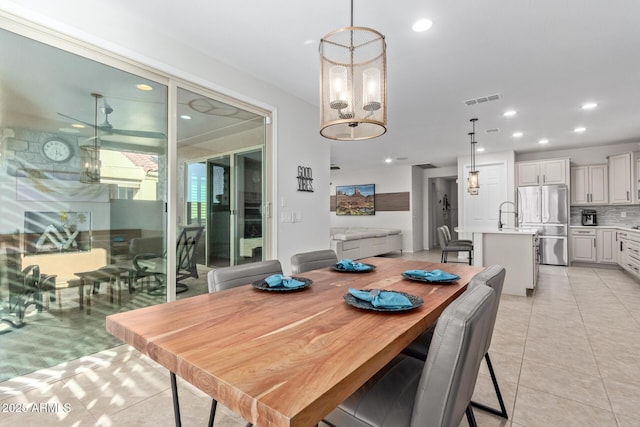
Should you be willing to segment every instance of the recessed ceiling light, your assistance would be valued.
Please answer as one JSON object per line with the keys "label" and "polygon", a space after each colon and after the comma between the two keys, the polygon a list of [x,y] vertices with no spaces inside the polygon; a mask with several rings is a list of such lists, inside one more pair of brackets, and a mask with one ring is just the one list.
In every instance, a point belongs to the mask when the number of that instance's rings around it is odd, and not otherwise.
{"label": "recessed ceiling light", "polygon": [[185,115],[180,115],[180,118],[185,120],[189,120],[193,118],[192,117],[188,115],[184,114]]}
{"label": "recessed ceiling light", "polygon": [[414,23],[412,27],[413,31],[418,32],[423,32],[428,30],[432,27],[433,23],[431,20],[427,19],[421,19]]}
{"label": "recessed ceiling light", "polygon": [[484,152],[485,150],[485,148],[479,147],[476,149],[476,152]]}
{"label": "recessed ceiling light", "polygon": [[523,135],[523,133],[518,131],[512,134],[512,137],[517,138],[522,137]]}
{"label": "recessed ceiling light", "polygon": [[579,133],[587,131],[585,127],[576,127],[574,130],[574,132]]}
{"label": "recessed ceiling light", "polygon": [[540,144],[545,144],[549,143],[549,140],[547,139],[542,139],[537,142]]}
{"label": "recessed ceiling light", "polygon": [[386,158],[385,161],[385,163],[392,163],[392,159],[390,158]]}
{"label": "recessed ceiling light", "polygon": [[149,91],[153,90],[153,87],[147,84],[138,84],[137,83],[136,88],[143,91]]}
{"label": "recessed ceiling light", "polygon": [[594,102],[589,102],[591,103],[587,103],[583,104],[581,108],[585,110],[597,108],[598,104]]}
{"label": "recessed ceiling light", "polygon": [[304,45],[309,45],[314,44],[315,40],[311,39],[308,39],[303,42]]}
{"label": "recessed ceiling light", "polygon": [[516,115],[518,113],[514,110],[509,110],[507,111],[506,111],[502,114],[506,117],[508,117]]}
{"label": "recessed ceiling light", "polygon": [[85,128],[85,125],[77,123],[75,123],[71,125],[73,128],[77,128],[80,129]]}

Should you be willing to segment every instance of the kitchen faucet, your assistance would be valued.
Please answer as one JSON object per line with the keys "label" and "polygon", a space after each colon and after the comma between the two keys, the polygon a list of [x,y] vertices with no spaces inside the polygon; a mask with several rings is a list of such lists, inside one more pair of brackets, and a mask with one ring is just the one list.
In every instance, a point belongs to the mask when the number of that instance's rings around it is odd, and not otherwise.
{"label": "kitchen faucet", "polygon": [[[518,223],[518,215],[517,208],[514,202],[508,201],[503,201],[499,206],[498,231],[503,229],[502,216],[503,213],[513,213],[514,215],[514,227],[517,227]],[[503,212],[502,208],[504,204],[509,204],[513,205],[514,210],[510,212],[508,211]]]}

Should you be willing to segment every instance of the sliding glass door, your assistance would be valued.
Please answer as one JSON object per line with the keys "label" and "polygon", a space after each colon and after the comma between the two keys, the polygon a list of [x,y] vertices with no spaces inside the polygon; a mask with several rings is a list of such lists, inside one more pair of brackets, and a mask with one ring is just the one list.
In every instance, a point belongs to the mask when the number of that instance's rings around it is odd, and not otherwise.
{"label": "sliding glass door", "polygon": [[234,213],[232,216],[235,233],[232,237],[234,247],[232,260],[236,265],[248,262],[261,261],[263,257],[264,240],[262,231],[264,227],[262,179],[263,171],[262,148],[235,154],[235,180],[236,184]]}
{"label": "sliding glass door", "polygon": [[206,244],[203,258],[207,267],[215,268],[261,260],[264,241],[262,231],[264,226],[262,177],[263,173],[263,149],[259,147],[237,153],[227,154],[204,161],[187,164],[187,194],[189,195],[186,207],[188,222],[206,226]]}
{"label": "sliding glass door", "polygon": [[[207,292],[206,273],[214,267],[262,259],[271,232],[264,221],[268,197],[266,158],[271,158],[268,117],[266,112],[199,87],[180,88],[188,84],[117,58],[31,28],[18,26],[0,17],[0,46],[3,56],[0,67],[0,167],[0,338],[1,381],[122,344],[103,328],[106,315]],[[41,293],[24,284],[42,283]]]}
{"label": "sliding glass door", "polygon": [[[152,253],[161,260],[165,253],[167,218],[168,79],[127,65],[129,72],[116,68],[120,64],[109,58],[91,59],[0,28],[0,43],[3,59],[0,63],[0,83],[2,104],[0,108],[0,302],[0,381],[122,344],[104,329],[105,315],[164,302],[167,295],[149,291],[158,283],[147,273],[142,281],[133,259],[142,252]],[[41,291],[36,293],[29,283],[37,283]],[[158,277],[165,275],[162,267],[156,271]]]}
{"label": "sliding glass door", "polygon": [[205,237],[200,238],[195,254],[196,263],[202,265],[207,265],[206,258],[206,240],[207,208],[207,183],[206,162],[186,163],[187,172],[185,196],[186,200],[185,224],[202,226],[205,230]]}
{"label": "sliding glass door", "polygon": [[266,135],[266,121],[264,116],[219,101],[195,91],[178,88],[178,159],[183,164],[184,176],[184,195],[178,194],[179,218],[184,217],[185,224],[197,224],[205,228],[200,259],[204,270],[255,261],[263,259],[265,216],[265,205],[264,188],[265,176],[264,159]]}
{"label": "sliding glass door", "polygon": [[209,187],[208,219],[207,228],[208,239],[207,252],[207,265],[211,267],[222,267],[232,265],[232,241],[231,237],[232,233],[232,203],[236,201],[231,198],[231,156],[224,156],[207,161],[207,167]]}
{"label": "sliding glass door", "polygon": [[264,220],[262,213],[263,194],[262,187],[262,149],[258,148],[244,152],[226,155],[208,160],[207,164],[210,187],[209,188],[209,211],[207,227],[208,241],[208,267],[220,267],[262,260],[263,237],[262,233]]}

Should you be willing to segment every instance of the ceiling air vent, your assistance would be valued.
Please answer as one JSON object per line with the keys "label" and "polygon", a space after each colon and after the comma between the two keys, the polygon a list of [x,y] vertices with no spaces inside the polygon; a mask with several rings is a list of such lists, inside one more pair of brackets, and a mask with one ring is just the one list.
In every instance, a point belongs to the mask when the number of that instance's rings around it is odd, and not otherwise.
{"label": "ceiling air vent", "polygon": [[499,94],[495,94],[493,95],[485,96],[477,98],[464,101],[464,103],[468,106],[484,103],[491,101],[499,100],[501,96]]}
{"label": "ceiling air vent", "polygon": [[430,163],[425,163],[427,164],[422,164],[414,165],[418,167],[419,167],[423,169],[429,169],[437,167]]}
{"label": "ceiling air vent", "polygon": [[494,128],[490,129],[486,129],[485,132],[485,133],[489,134],[494,133],[499,133],[500,131],[500,129],[498,128]]}

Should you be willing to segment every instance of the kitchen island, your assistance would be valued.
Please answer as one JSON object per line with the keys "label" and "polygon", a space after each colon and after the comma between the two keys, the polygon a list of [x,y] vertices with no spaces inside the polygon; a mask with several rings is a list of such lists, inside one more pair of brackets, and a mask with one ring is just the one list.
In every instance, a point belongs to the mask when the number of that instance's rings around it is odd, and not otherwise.
{"label": "kitchen island", "polygon": [[523,296],[527,296],[527,289],[534,289],[537,282],[539,261],[538,246],[538,228],[504,228],[500,231],[496,228],[457,228],[460,238],[472,239],[474,247],[473,264],[479,266],[486,266],[497,264],[504,266],[506,270],[506,275],[503,290],[504,294]]}

